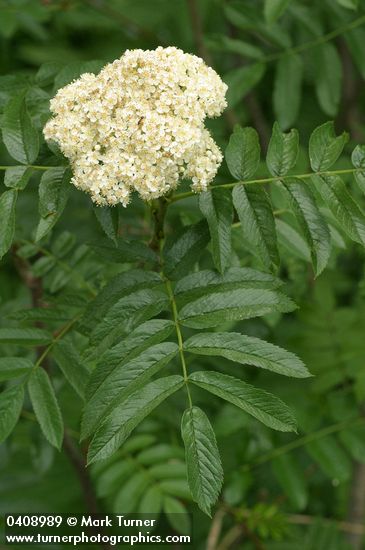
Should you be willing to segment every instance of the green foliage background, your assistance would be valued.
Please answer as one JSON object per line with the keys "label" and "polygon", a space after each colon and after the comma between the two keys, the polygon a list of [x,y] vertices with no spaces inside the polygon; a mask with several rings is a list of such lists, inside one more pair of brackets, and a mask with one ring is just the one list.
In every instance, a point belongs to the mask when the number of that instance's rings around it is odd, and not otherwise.
{"label": "green foliage background", "polygon": [[[0,211],[0,337],[0,435],[0,512],[160,511],[176,532],[189,532],[188,510],[194,515],[194,546],[198,549],[339,550],[364,548],[365,480],[365,347],[364,336],[365,154],[357,145],[364,142],[365,8],[364,0],[113,0],[0,0],[0,103],[3,140],[0,144],[1,192]],[[228,186],[196,198],[184,182],[167,208],[163,257],[168,296],[156,287],[154,244],[148,249],[153,224],[161,224],[163,204],[148,207],[136,199],[129,208],[95,209],[87,196],[67,186],[68,171],[62,155],[46,146],[40,132],[49,115],[49,100],[58,89],[83,72],[94,71],[131,48],[150,49],[171,44],[201,56],[227,81],[229,110],[208,125],[226,156],[215,183]],[[160,315],[160,321],[148,321],[152,345],[159,346],[160,367],[177,353],[177,343],[164,341],[175,326],[163,312],[172,294],[178,307],[186,349],[187,367],[192,373],[192,399],[200,408],[184,412],[182,440],[179,426],[186,406],[186,393],[176,393],[152,412],[114,455],[87,468],[86,493],[83,478],[87,443],[78,444],[87,380],[101,352],[110,365],[125,348],[112,348],[138,321],[106,338],[102,323],[114,301],[124,296],[123,308],[145,308],[139,322]],[[260,411],[252,417],[228,400],[204,391],[204,380],[196,371],[214,371],[235,377],[283,399],[297,419],[298,433],[270,430],[282,422],[292,428],[291,412],[272,402],[273,419],[265,422]],[[253,346],[257,355],[264,354],[264,340],[299,356],[314,376],[306,379],[302,364],[290,355],[290,368],[299,368],[303,378],[286,378],[239,354],[242,350],[212,351],[197,333],[219,324],[221,332],[261,339]],[[193,422],[209,442],[189,463],[190,478],[200,483],[195,467],[207,458],[214,467],[199,507],[208,512],[218,493],[222,474],[211,428],[205,412],[214,428],[224,472],[224,486],[210,518],[195,506],[199,487],[191,493],[186,478],[184,443],[189,446]],[[258,315],[227,313],[232,291],[236,305],[242,288],[276,301],[277,307],[258,309]],[[221,287],[213,321],[208,322],[204,312],[208,280]],[[166,373],[178,386],[180,370],[178,355]],[[21,381],[35,364],[45,367],[33,370],[23,402]],[[96,419],[84,415],[84,436],[94,432]],[[200,284],[182,280],[185,274],[202,272]],[[236,182],[253,179],[265,182],[244,186]],[[244,267],[256,270],[245,274],[252,283],[242,282]],[[111,279],[115,286],[95,297]],[[21,120],[21,144],[15,121]],[[137,292],[128,303],[128,287]],[[121,422],[123,406],[115,414]],[[294,311],[287,296],[299,306]],[[176,524],[174,513],[184,518]]]}

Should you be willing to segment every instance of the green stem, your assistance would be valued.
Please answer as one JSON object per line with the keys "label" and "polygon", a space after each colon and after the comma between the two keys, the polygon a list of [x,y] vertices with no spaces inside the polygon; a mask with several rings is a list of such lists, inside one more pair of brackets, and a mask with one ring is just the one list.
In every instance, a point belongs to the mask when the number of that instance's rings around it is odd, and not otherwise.
{"label": "green stem", "polygon": [[328,426],[317,431],[313,432],[266,453],[262,455],[249,464],[243,466],[243,471],[249,471],[263,464],[272,460],[277,457],[292,451],[316,440],[321,439],[326,436],[340,431],[351,426],[359,425],[365,423],[365,418],[360,417],[356,419],[351,418],[345,421]]}
{"label": "green stem", "polygon": [[184,379],[186,386],[187,392],[190,408],[192,407],[192,400],[190,392],[187,368],[185,358],[183,346],[183,339],[178,319],[178,311],[171,284],[171,283],[165,276],[165,283],[168,294],[170,300],[171,308],[177,336],[179,349],[179,353]]}
{"label": "green stem", "polygon": [[7,165],[9,166],[2,165],[4,166],[0,166],[0,170],[6,170],[10,168],[15,168],[19,166],[21,166],[25,168],[31,168],[37,170],[47,170],[53,168],[55,168],[55,166],[51,166],[33,165]]}
{"label": "green stem", "polygon": [[183,347],[183,339],[178,317],[178,311],[172,287],[171,282],[164,272],[164,263],[162,254],[164,238],[164,223],[169,200],[169,198],[161,198],[151,204],[151,210],[154,221],[154,231],[149,245],[153,250],[159,254],[160,269],[161,269],[160,273],[165,283],[165,285],[169,299],[178,342],[180,360],[189,403],[190,407],[192,407],[192,400],[190,392],[187,367]]}
{"label": "green stem", "polygon": [[318,46],[332,40],[338,36],[343,34],[360,26],[365,23],[365,15],[364,15],[326,34],[312,40],[304,43],[300,45],[289,48],[283,51],[266,56],[258,60],[258,62],[266,63],[270,62],[275,61],[287,55],[291,55],[303,52],[316,46]]}
{"label": "green stem", "polygon": [[[237,185],[265,184],[280,180],[297,179],[309,179],[315,175],[322,176],[331,176],[340,175],[351,174],[362,171],[364,169],[354,168],[352,169],[347,169],[328,171],[323,171],[313,172],[301,174],[296,175],[296,174],[280,176],[281,177],[275,176],[264,178],[255,179],[243,181],[237,181],[219,185],[209,186],[208,189],[227,188],[231,188]],[[176,195],[169,198],[169,202],[174,202],[196,195],[192,190],[188,192],[182,193]]]}
{"label": "green stem", "polygon": [[52,341],[46,348],[42,354],[40,356],[34,366],[32,370],[40,366],[44,360],[52,350],[53,348],[56,344],[73,326],[78,320],[80,318],[80,314],[79,314],[63,326],[57,334]]}

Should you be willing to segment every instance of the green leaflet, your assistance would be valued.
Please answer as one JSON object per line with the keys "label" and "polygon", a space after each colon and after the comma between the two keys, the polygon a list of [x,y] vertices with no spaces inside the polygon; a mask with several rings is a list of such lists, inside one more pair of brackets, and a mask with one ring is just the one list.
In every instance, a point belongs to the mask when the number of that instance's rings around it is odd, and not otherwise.
{"label": "green leaflet", "polygon": [[67,202],[71,188],[70,184],[71,172],[67,167],[62,166],[60,167],[51,168],[44,172],[39,185],[39,211],[41,218],[36,233],[36,241],[42,239],[54,226],[63,212]]}
{"label": "green leaflet", "polygon": [[271,202],[269,197],[266,191],[260,183],[256,185],[237,185],[233,190],[233,203],[239,218],[243,235],[247,245],[255,256],[259,258],[264,266],[271,271],[276,272],[280,261],[277,248],[275,222]]}
{"label": "green leaflet", "polygon": [[260,60],[263,56],[262,50],[248,42],[238,39],[227,37],[229,36],[222,35],[212,38],[206,38],[206,40],[208,47],[211,51],[222,51],[235,53],[243,56],[249,58],[256,60]]}
{"label": "green leaflet", "polygon": [[193,498],[198,504],[202,511],[211,516],[211,508],[217,500],[223,483],[223,472],[219,453],[214,432],[209,420],[205,413],[199,407],[191,407],[185,411],[182,420],[181,430],[185,447],[188,482]]}
{"label": "green leaflet", "polygon": [[76,348],[73,344],[71,339],[67,338],[63,338],[62,340],[58,341],[56,345],[53,349],[53,357],[67,380],[80,397],[84,399],[85,393],[85,389],[91,374],[89,370],[82,361],[80,356]]}
{"label": "green leaflet", "polygon": [[[186,479],[186,464],[182,461],[178,461],[175,456],[174,457],[171,452],[170,455],[167,455],[167,459],[163,458],[162,460],[171,460],[170,462],[159,464],[153,465],[150,469],[151,474],[162,479],[172,479],[177,478]],[[138,457],[139,462],[141,459],[141,454]],[[180,451],[180,448],[177,449]]]}
{"label": "green leaflet", "polygon": [[23,385],[17,385],[9,388],[0,393],[0,444],[10,435],[16,424],[20,415],[24,398],[24,390]]}
{"label": "green leaflet", "polygon": [[352,163],[359,171],[355,172],[355,178],[361,190],[365,193],[365,145],[357,145],[354,150],[351,157]]}
{"label": "green leaflet", "polygon": [[90,398],[86,404],[82,421],[81,438],[84,439],[91,434],[113,408],[128,397],[132,393],[144,385],[146,381],[154,375],[171,361],[178,352],[178,348],[177,344],[170,342],[165,342],[153,346],[143,351],[137,356],[118,365],[105,378]]}
{"label": "green leaflet", "polygon": [[116,302],[120,298],[140,289],[153,287],[163,283],[162,279],[156,272],[132,269],[125,272],[120,273],[114,277],[101,289],[96,297],[88,305],[83,316],[78,324],[78,329],[86,335],[94,328],[97,323],[101,321],[108,311]]}
{"label": "green leaflet", "polygon": [[53,254],[59,258],[61,258],[65,256],[72,250],[76,243],[76,236],[71,233],[67,231],[63,231],[52,243],[51,250]]}
{"label": "green leaflet", "polygon": [[315,275],[318,276],[325,268],[329,259],[331,248],[331,238],[329,229],[325,219],[317,207],[315,199],[311,191],[305,181],[296,178],[283,180],[282,184],[288,193],[293,211],[311,252],[311,256]]}
{"label": "green leaflet", "polygon": [[254,128],[248,127],[242,128],[239,126],[235,126],[234,131],[231,135],[228,145],[225,151],[225,157],[227,165],[233,177],[239,180],[246,180],[254,176],[258,167],[260,160],[260,146],[257,132]]}
{"label": "green leaflet", "polygon": [[5,357],[0,359],[0,381],[8,380],[9,379],[19,377],[25,374],[29,373],[29,369],[33,368],[33,364],[30,359],[18,357]]}
{"label": "green leaflet", "polygon": [[[137,511],[142,514],[143,508],[145,514],[147,509],[150,513],[154,510],[159,513],[162,503],[162,498],[166,498],[167,494],[177,494],[180,498],[191,499],[191,497],[186,480],[179,479],[165,480],[155,480],[150,473],[150,469],[139,471],[135,466],[135,470],[128,480],[124,483],[118,492],[114,501],[113,510],[117,513],[121,513]],[[146,502],[146,494],[151,501],[151,492],[153,496],[158,492],[157,502]],[[183,527],[187,524],[185,518],[183,518]],[[187,512],[183,506],[183,512]],[[153,509],[147,507],[152,505]],[[181,532],[181,528],[177,530]]]}
{"label": "green leaflet", "polygon": [[[259,32],[271,43],[273,43],[280,47],[280,49],[285,49],[289,48],[291,44],[290,37],[283,27],[284,26],[279,26],[274,23],[267,25],[262,19],[262,17],[256,18],[255,16],[255,28],[259,29]],[[224,13],[227,18],[234,26],[244,30],[246,32],[248,28],[251,28],[252,24],[252,12],[248,5],[244,11],[238,8],[234,8],[227,5],[224,9]]]}
{"label": "green leaflet", "polygon": [[[127,440],[123,446],[123,453],[131,453],[142,450],[156,442],[156,436],[151,434],[137,434]],[[98,466],[96,465],[94,468]]]}
{"label": "green leaflet", "polygon": [[88,460],[89,463],[104,459],[113,454],[123,443],[138,424],[155,408],[164,400],[183,386],[185,380],[180,376],[169,376],[167,377],[158,379],[148,384],[133,394],[125,401],[115,409],[97,431],[89,447]]}
{"label": "green leaflet", "polygon": [[349,138],[348,134],[344,132],[340,135],[336,137],[333,122],[328,122],[316,128],[311,134],[309,142],[309,155],[311,167],[315,172],[328,170],[337,160]]}
{"label": "green leaflet", "polygon": [[30,243],[29,244],[25,244],[18,248],[17,250],[17,254],[20,258],[27,259],[32,257],[38,254],[39,249],[37,245]]}
{"label": "green leaflet", "polygon": [[319,104],[324,113],[330,117],[334,118],[337,114],[341,97],[342,75],[342,66],[340,57],[336,48],[333,44],[327,42],[319,46],[316,52],[320,55],[317,64],[318,72],[316,76],[315,83],[316,92]]}
{"label": "green leaflet", "polygon": [[118,207],[106,207],[94,206],[93,208],[96,217],[101,227],[109,239],[111,239],[118,246],[118,224],[119,220],[118,211]]}
{"label": "green leaflet", "polygon": [[149,514],[151,513],[159,515],[162,509],[162,494],[158,487],[152,485],[145,493],[140,502],[138,509],[138,513],[144,514],[142,513]]}
{"label": "green leaflet", "polygon": [[50,343],[52,340],[52,335],[44,330],[35,328],[2,328],[0,331],[0,343],[5,344],[11,344],[23,346],[31,346],[44,345]]}
{"label": "green leaflet", "polygon": [[298,55],[289,54],[282,57],[277,63],[274,87],[273,102],[275,114],[281,127],[286,130],[292,127],[298,116],[300,106],[303,71],[302,58]]}
{"label": "green leaflet", "polygon": [[15,212],[17,197],[17,190],[9,190],[1,194],[0,199],[0,218],[1,222],[0,227],[0,260],[9,249],[13,241],[15,230]]}
{"label": "green leaflet", "polygon": [[92,372],[87,388],[86,395],[87,399],[90,399],[104,381],[113,371],[117,367],[127,360],[131,360],[146,349],[165,340],[175,327],[173,321],[160,319],[152,319],[138,326],[127,336],[120,342],[105,352],[99,359],[96,367]]}
{"label": "green leaflet", "polygon": [[23,309],[14,312],[9,315],[9,318],[20,321],[63,321],[65,322],[70,320],[72,316],[70,309],[66,307],[63,308],[59,307],[40,307],[38,308],[33,308]]}
{"label": "green leaflet", "polygon": [[[64,268],[58,264],[57,270],[54,270],[50,275],[49,279],[50,293],[57,293],[67,285],[72,279],[80,284],[80,277],[78,270],[83,268],[88,259],[91,259],[90,248],[86,245],[82,244],[74,249],[67,262],[70,269]],[[72,301],[76,307],[84,307],[88,297],[81,295],[75,296],[75,297]],[[88,276],[86,272],[83,278]],[[89,285],[89,291],[92,290]]]}
{"label": "green leaflet", "polygon": [[351,427],[344,430],[340,431],[339,438],[341,442],[351,455],[353,459],[361,463],[365,464],[365,450],[364,429],[363,427],[357,428],[355,427],[351,428]]}
{"label": "green leaflet", "polygon": [[143,289],[132,293],[119,299],[109,310],[101,321],[94,329],[90,337],[90,347],[88,351],[88,358],[95,357],[107,349],[116,342],[116,340],[122,336],[127,334],[141,323],[157,315],[169,306],[168,298],[162,291],[151,289]]}
{"label": "green leaflet", "polygon": [[145,471],[137,471],[126,481],[117,494],[113,504],[113,512],[117,514],[125,514],[133,512],[137,507],[140,500],[147,491],[153,480],[147,476]]}
{"label": "green leaflet", "polygon": [[100,257],[105,260],[116,263],[122,263],[145,262],[153,264],[157,263],[157,258],[155,254],[144,242],[137,240],[132,240],[128,241],[120,238],[117,239],[117,247],[109,241],[111,240],[106,237],[90,243],[90,248]]}
{"label": "green leaflet", "polygon": [[[174,514],[173,515],[185,513],[187,515],[187,519],[189,519],[186,508],[185,507],[181,502],[176,499],[167,496],[164,500],[164,512],[168,515]],[[179,532],[182,532],[177,528],[175,529]]]}
{"label": "green leaflet", "polygon": [[266,161],[270,173],[274,176],[284,176],[289,170],[295,166],[298,154],[299,146],[299,135],[297,130],[293,129],[286,133],[281,132],[280,127],[276,121],[273,126],[272,135],[269,143]]}
{"label": "green leaflet", "polygon": [[103,471],[96,479],[96,491],[98,496],[102,498],[108,496],[114,492],[117,484],[124,485],[125,481],[130,477],[134,470],[134,466],[133,462],[122,462],[118,461],[112,464]]}
{"label": "green leaflet", "polygon": [[16,166],[8,168],[5,172],[4,181],[5,186],[13,189],[22,190],[26,187],[33,172],[32,168],[25,166]]}
{"label": "green leaflet", "polygon": [[2,131],[4,143],[10,155],[16,160],[23,164],[32,164],[38,156],[39,148],[39,141],[38,134],[27,111],[25,100],[25,91],[12,97],[5,107],[2,122]]}
{"label": "green leaflet", "polygon": [[192,336],[184,342],[184,349],[189,352],[201,355],[210,355],[221,356],[233,361],[243,364],[253,365],[262,368],[284,375],[300,378],[305,378],[311,376],[304,364],[296,355],[275,345],[257,338],[232,332],[225,332],[221,333],[217,332],[211,333],[199,333]]}
{"label": "green leaflet", "polygon": [[207,220],[211,236],[213,260],[218,272],[223,273],[229,265],[231,261],[231,228],[233,220],[233,212],[231,191],[227,189],[214,189],[200,194],[199,199],[199,206],[201,211]]}
{"label": "green leaflet", "polygon": [[64,429],[62,416],[54,390],[52,386],[48,375],[44,369],[38,367],[33,370],[28,382],[28,389],[33,409],[44,435],[51,445],[55,446],[59,450],[61,449],[63,438]]}
{"label": "green leaflet", "polygon": [[312,180],[316,188],[326,205],[334,215],[336,220],[345,233],[353,240],[361,244],[365,245],[365,215],[348,192],[346,186],[343,181],[339,176],[323,176],[313,175]]}
{"label": "green leaflet", "polygon": [[254,417],[264,424],[274,429],[285,432],[290,431],[296,431],[296,422],[288,406],[275,396],[263,390],[254,387],[236,378],[216,372],[210,371],[202,371],[191,374],[189,380],[200,387],[210,392],[235,405]]}
{"label": "green leaflet", "polygon": [[[107,496],[111,498],[116,493],[115,502],[119,511],[124,512],[125,508],[131,511],[140,511],[143,506],[147,505],[143,494],[148,486],[147,493],[153,488],[161,494],[165,493],[160,484],[165,480],[169,483],[178,483],[182,481],[185,485],[183,489],[187,488],[186,480],[186,465],[180,458],[185,456],[181,447],[176,447],[167,444],[150,446],[155,440],[147,435],[139,435],[129,438],[120,451],[113,457],[97,463],[92,466],[93,477],[96,478],[96,489],[99,496]],[[138,488],[140,481],[131,480],[138,476],[140,472],[144,473],[141,480],[143,492],[138,489],[138,494],[133,496],[134,490]],[[141,448],[142,440],[148,448],[137,455],[132,455]],[[156,464],[151,466],[153,462],[145,459],[148,453],[155,459]],[[166,450],[165,455],[157,451],[162,447]],[[134,504],[131,507],[131,496]]]}
{"label": "green leaflet", "polygon": [[164,261],[164,271],[170,279],[177,279],[186,274],[194,265],[206,247],[209,241],[209,229],[206,221],[202,219],[199,223],[184,227],[178,234],[174,234],[173,238],[167,240],[166,244],[163,251]]}
{"label": "green leaflet", "polygon": [[258,84],[264,75],[266,67],[264,63],[257,63],[238,68],[232,70],[225,75],[223,79],[228,86],[226,97],[229,109],[235,107],[248,93],[248,92]]}
{"label": "green leaflet", "polygon": [[276,229],[280,245],[290,254],[306,262],[311,262],[311,254],[307,244],[303,237],[290,225],[282,220],[276,218]]}
{"label": "green leaflet", "polygon": [[[177,477],[183,477],[185,480],[186,474],[185,464],[182,462],[175,462],[167,463],[167,461],[174,459],[184,459],[184,454],[181,447],[174,446],[169,444],[161,443],[148,448],[138,454],[138,461],[145,466],[156,464],[156,466],[151,468],[151,470],[163,478],[167,478],[176,477],[176,472],[180,473]],[[162,466],[158,464],[162,462]],[[181,470],[181,466],[183,466],[183,470]],[[173,471],[175,475],[172,475]],[[177,471],[175,468],[177,466]]]}
{"label": "green leaflet", "polygon": [[242,288],[264,288],[275,289],[279,287],[283,284],[279,279],[271,275],[249,268],[233,267],[226,270],[223,276],[215,271],[203,270],[188,275],[177,281],[174,291],[175,296],[179,299],[188,300],[206,295],[207,289],[211,292],[220,292]]}
{"label": "green leaflet", "polygon": [[346,244],[342,234],[340,232],[337,227],[336,227],[331,223],[327,222],[330,232],[331,238],[331,242],[334,247],[344,250],[346,249]]}
{"label": "green leaflet", "polygon": [[[24,94],[29,86],[29,80],[27,76],[23,75],[8,74],[0,76],[0,106],[2,110],[12,96],[13,97],[18,93],[22,92],[23,90]],[[2,10],[2,17],[4,13],[4,10]]]}
{"label": "green leaflet", "polygon": [[359,6],[359,0],[337,0],[337,3],[344,7],[345,8],[352,10],[357,10]]}
{"label": "green leaflet", "polygon": [[296,511],[302,511],[307,506],[308,500],[308,492],[306,480],[299,465],[293,459],[289,453],[283,454],[275,458],[272,462],[273,471],[276,478],[283,489],[289,500]]}
{"label": "green leaflet", "polygon": [[265,19],[269,25],[270,24],[274,23],[277,19],[281,17],[287,8],[291,0],[265,0],[264,7],[264,13]]}
{"label": "green leaflet", "polygon": [[218,293],[212,293],[187,304],[181,309],[179,317],[181,324],[194,328],[203,328],[216,326],[226,321],[230,321],[246,319],[253,317],[262,316],[273,311],[286,312],[291,311],[296,308],[295,304],[286,296],[277,291],[263,289],[250,288]]}
{"label": "green leaflet", "polygon": [[171,495],[181,498],[185,500],[191,500],[191,495],[187,481],[184,479],[175,479],[171,480],[164,480],[160,482],[160,488],[165,492]]}
{"label": "green leaflet", "polygon": [[56,75],[59,73],[62,68],[62,64],[60,62],[50,61],[42,64],[39,68],[35,76],[36,83],[40,86],[47,86],[52,84]]}
{"label": "green leaflet", "polygon": [[36,260],[32,266],[32,273],[37,277],[42,277],[47,273],[51,271],[57,264],[57,259],[53,257],[47,256],[43,256]]}
{"label": "green leaflet", "polygon": [[1,16],[0,27],[0,34],[2,38],[8,39],[12,37],[16,31],[18,27],[17,14],[12,10],[10,6],[5,5],[2,10]]}
{"label": "green leaflet", "polygon": [[310,455],[319,465],[325,475],[342,483],[351,477],[351,462],[344,450],[338,444],[336,440],[333,436],[327,436],[324,438],[312,441],[306,445],[306,450]]}
{"label": "green leaflet", "polygon": [[46,217],[58,211],[61,204],[64,200],[65,191],[68,187],[68,180],[70,176],[70,173],[65,166],[51,168],[43,173],[39,186],[39,212],[42,217]]}
{"label": "green leaflet", "polygon": [[179,500],[173,497],[165,496],[163,502],[163,509],[171,526],[176,532],[184,534],[191,534],[191,522],[190,517],[186,508],[183,503]]}
{"label": "green leaflet", "polygon": [[[358,27],[344,34],[344,38],[351,53],[353,61],[361,75],[362,79],[365,79],[365,65],[364,58],[361,51],[362,49],[362,45],[365,40],[365,33],[364,28]],[[348,1],[356,3],[358,0],[350,0]]]}

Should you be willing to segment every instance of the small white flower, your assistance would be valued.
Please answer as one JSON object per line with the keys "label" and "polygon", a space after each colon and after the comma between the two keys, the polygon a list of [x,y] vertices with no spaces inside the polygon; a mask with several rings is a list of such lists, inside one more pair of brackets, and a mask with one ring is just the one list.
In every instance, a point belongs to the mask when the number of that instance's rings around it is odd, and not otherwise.
{"label": "small white flower", "polygon": [[105,66],[98,75],[86,74],[58,91],[50,105],[54,117],[48,121],[44,129],[45,139],[56,141],[64,154],[70,161],[73,171],[73,185],[91,194],[92,200],[101,205],[128,204],[131,192],[136,190],[144,200],[160,197],[176,187],[181,178],[191,178],[193,191],[204,191],[213,179],[222,160],[221,152],[204,125],[205,118],[220,115],[226,106],[225,95],[227,88],[215,71],[206,65],[203,60],[173,47],[165,48],[159,47],[155,50],[127,50],[121,58]]}

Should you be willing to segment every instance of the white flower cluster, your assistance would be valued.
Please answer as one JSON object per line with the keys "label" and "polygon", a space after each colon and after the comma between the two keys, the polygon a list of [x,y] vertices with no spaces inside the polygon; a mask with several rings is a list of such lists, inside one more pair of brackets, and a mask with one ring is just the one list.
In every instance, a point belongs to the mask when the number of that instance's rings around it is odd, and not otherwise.
{"label": "white flower cluster", "polygon": [[226,106],[225,95],[227,87],[213,69],[209,67],[198,57],[188,54],[174,47],[159,47],[155,50],[127,50],[121,58],[105,66],[98,75],[86,73],[70,84],[61,89],[51,101],[51,110],[55,116],[49,120],[44,129],[45,138],[56,142],[73,167],[73,185],[91,194],[92,200],[101,205],[128,204],[131,192],[135,189],[144,200],[160,197],[176,187],[181,178],[191,179],[193,191],[203,191],[213,179],[222,160],[221,152],[204,125],[205,118],[219,116]]}

